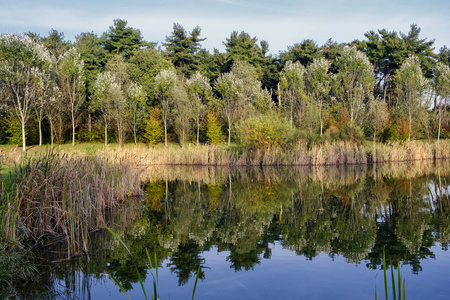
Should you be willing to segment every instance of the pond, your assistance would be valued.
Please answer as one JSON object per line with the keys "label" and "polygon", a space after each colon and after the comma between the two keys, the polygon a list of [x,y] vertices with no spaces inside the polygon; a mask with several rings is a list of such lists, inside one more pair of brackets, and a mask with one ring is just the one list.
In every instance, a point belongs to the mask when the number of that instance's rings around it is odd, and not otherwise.
{"label": "pond", "polygon": [[[412,164],[385,165],[372,167],[353,166],[336,168],[259,168],[237,169],[233,168],[155,167],[145,171],[145,199],[130,200],[124,208],[111,213],[109,225],[129,248],[132,258],[119,241],[105,230],[92,233],[89,238],[89,255],[66,260],[67,256],[62,243],[53,243],[38,254],[49,262],[42,267],[40,280],[20,290],[20,298],[29,298],[30,294],[44,294],[50,289],[55,290],[51,297],[65,299],[128,299],[109,276],[113,276],[133,299],[145,299],[137,274],[143,278],[147,293],[150,299],[156,270],[149,267],[146,251],[150,254],[153,264],[158,263],[158,291],[160,299],[191,299],[196,275],[200,271],[194,299],[375,299],[375,288],[379,299],[384,299],[383,248],[388,262],[395,266],[395,277],[399,266],[405,285],[406,299],[448,299],[450,292],[450,253],[447,248],[450,238],[450,163],[423,162]],[[389,289],[391,294],[390,273],[388,269]]]}

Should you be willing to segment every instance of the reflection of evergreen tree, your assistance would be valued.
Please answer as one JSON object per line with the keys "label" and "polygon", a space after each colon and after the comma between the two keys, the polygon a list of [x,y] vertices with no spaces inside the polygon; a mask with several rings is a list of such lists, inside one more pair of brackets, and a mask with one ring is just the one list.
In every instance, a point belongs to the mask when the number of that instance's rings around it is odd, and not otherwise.
{"label": "reflection of evergreen tree", "polygon": [[[191,276],[195,277],[198,270],[200,266],[204,261],[200,255],[201,251],[199,247],[193,243],[188,244],[184,244],[179,246],[176,252],[172,253],[168,265],[170,268],[171,272],[176,274],[178,278],[178,284],[182,285],[186,284]],[[203,270],[200,270],[199,275],[199,279],[204,279],[205,275]]]}

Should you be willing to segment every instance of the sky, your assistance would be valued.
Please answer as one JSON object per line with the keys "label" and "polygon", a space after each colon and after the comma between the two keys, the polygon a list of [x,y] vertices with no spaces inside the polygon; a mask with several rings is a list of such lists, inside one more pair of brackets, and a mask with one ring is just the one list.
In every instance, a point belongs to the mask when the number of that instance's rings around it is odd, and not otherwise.
{"label": "sky", "polygon": [[75,41],[75,36],[83,32],[93,32],[101,36],[113,23],[114,18],[127,20],[129,26],[140,30],[145,41],[161,43],[172,33],[174,23],[180,23],[188,32],[198,25],[201,29],[201,37],[207,38],[201,45],[211,52],[215,48],[224,51],[223,43],[230,35],[232,31],[245,31],[253,37],[269,42],[269,52],[275,55],[306,39],[313,39],[320,47],[330,38],[339,43],[365,39],[364,34],[372,30],[384,29],[408,34],[411,24],[417,24],[421,29],[420,38],[429,40],[434,39],[435,52],[445,45],[450,49],[450,0],[442,0],[296,0],[162,0],[158,1],[152,0],[78,0],[74,1],[56,0],[0,0],[0,33],[9,32],[34,32],[46,37],[51,29],[63,32],[66,40]]}

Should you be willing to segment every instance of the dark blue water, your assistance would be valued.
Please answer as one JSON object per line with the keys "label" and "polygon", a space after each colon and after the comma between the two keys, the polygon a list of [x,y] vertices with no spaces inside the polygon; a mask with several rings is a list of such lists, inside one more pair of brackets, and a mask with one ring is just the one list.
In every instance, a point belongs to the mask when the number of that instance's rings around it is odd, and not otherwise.
{"label": "dark blue water", "polygon": [[[389,264],[399,265],[407,299],[450,299],[450,254],[447,250],[450,237],[450,201],[448,194],[450,169],[448,165],[381,166],[376,173],[373,169],[355,168],[319,170],[305,169],[253,169],[237,170],[215,169],[168,169],[151,171],[144,187],[148,198],[128,203],[126,209],[114,213],[109,224],[131,251],[132,257],[117,240],[104,230],[91,235],[89,259],[83,256],[69,261],[47,264],[37,290],[43,292],[45,287],[54,291],[50,297],[64,299],[128,299],[107,274],[113,275],[133,299],[145,299],[134,265],[145,281],[144,285],[150,299],[153,291],[153,281],[156,271],[148,265],[146,249],[150,254],[154,266],[156,253],[158,265],[158,291],[160,299],[191,299],[197,270],[201,270],[194,299],[375,299],[375,288],[379,299],[384,299],[383,248]],[[60,249],[44,250],[50,261],[64,255],[63,245]],[[389,293],[391,293],[391,274],[388,266]],[[23,290],[24,297],[33,292]],[[397,283],[397,267],[394,272]]]}

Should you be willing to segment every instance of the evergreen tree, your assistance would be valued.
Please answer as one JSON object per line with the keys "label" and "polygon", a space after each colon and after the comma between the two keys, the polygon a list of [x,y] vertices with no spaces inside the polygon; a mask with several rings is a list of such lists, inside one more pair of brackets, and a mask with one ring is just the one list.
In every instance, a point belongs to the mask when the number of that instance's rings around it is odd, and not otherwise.
{"label": "evergreen tree", "polygon": [[200,27],[196,27],[188,34],[180,24],[174,23],[171,36],[166,37],[166,43],[163,44],[166,48],[167,55],[172,61],[175,67],[184,74],[189,77],[198,69],[198,61],[194,55],[201,49],[200,43],[206,39],[204,38],[200,38],[201,31]]}
{"label": "evergreen tree", "polygon": [[105,49],[110,55],[121,54],[128,59],[133,51],[139,49],[143,47],[154,47],[154,43],[149,43],[144,41],[142,37],[139,29],[135,29],[131,27],[127,27],[128,21],[120,19],[116,19],[112,21],[114,22],[113,26],[110,26],[108,31],[103,34],[101,39],[103,45]]}
{"label": "evergreen tree", "polygon": [[[237,31],[233,31],[228,39],[223,43],[226,49],[226,63],[224,71],[230,71],[234,61],[237,60],[246,61],[255,67],[258,73],[258,77],[260,77],[262,73],[261,66],[263,62],[265,54],[257,43],[258,40],[257,37],[252,37],[247,33],[243,31],[239,34]],[[267,47],[267,43],[263,42],[264,47]]]}
{"label": "evergreen tree", "polygon": [[282,63],[284,64],[288,61],[296,62],[299,61],[306,68],[314,59],[322,57],[322,52],[320,48],[312,39],[307,39],[298,44],[294,44],[293,46],[289,46],[287,51],[280,53],[280,58]]}

